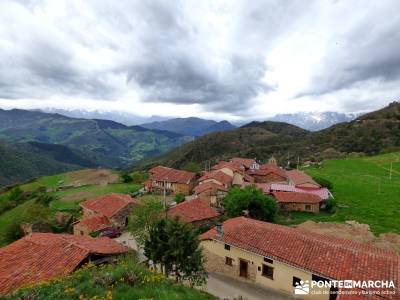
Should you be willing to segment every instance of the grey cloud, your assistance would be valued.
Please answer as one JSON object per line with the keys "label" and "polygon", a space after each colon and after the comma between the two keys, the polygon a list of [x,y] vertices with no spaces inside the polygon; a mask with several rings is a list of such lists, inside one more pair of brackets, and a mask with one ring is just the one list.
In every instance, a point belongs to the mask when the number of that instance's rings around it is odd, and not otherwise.
{"label": "grey cloud", "polygon": [[400,41],[400,20],[394,1],[391,5],[384,5],[378,10],[361,11],[364,17],[356,26],[344,34],[336,35],[332,36],[324,59],[313,76],[311,86],[305,90],[299,93],[298,97],[307,96],[317,96],[332,93],[344,89],[356,87],[370,80],[377,80],[385,83],[400,80],[400,53],[399,49]]}

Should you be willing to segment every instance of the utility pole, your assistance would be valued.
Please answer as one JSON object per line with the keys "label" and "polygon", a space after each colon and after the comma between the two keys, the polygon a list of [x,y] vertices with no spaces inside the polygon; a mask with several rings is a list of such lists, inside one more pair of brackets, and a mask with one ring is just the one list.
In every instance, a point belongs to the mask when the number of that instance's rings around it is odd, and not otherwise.
{"label": "utility pole", "polygon": [[163,201],[165,214],[165,218],[167,219],[167,215],[166,200],[166,182],[164,179],[163,184],[164,182],[163,197]]}
{"label": "utility pole", "polygon": [[299,167],[300,159],[298,155],[297,164],[297,170],[299,170]]}

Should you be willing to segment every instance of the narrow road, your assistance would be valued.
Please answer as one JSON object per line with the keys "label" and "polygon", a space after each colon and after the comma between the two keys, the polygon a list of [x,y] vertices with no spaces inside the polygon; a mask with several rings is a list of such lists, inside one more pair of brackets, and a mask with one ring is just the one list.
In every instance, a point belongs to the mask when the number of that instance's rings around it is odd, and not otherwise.
{"label": "narrow road", "polygon": [[292,296],[281,293],[277,291],[266,288],[259,285],[238,280],[232,278],[228,276],[223,275],[214,273],[209,273],[208,281],[206,286],[202,288],[207,292],[222,299],[236,299],[240,296],[247,300],[283,300],[294,299]]}

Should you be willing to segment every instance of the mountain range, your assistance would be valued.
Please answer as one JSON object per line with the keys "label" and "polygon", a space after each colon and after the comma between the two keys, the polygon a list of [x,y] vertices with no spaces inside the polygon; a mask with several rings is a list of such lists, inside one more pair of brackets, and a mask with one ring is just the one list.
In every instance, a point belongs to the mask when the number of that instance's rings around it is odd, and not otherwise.
{"label": "mountain range", "polygon": [[281,122],[266,121],[262,122],[252,122],[234,130],[212,133],[199,138],[176,149],[162,156],[141,162],[135,168],[146,168],[157,164],[161,164],[174,167],[181,167],[190,162],[202,164],[208,161],[216,162],[222,159],[228,159],[234,156],[239,156],[256,158],[261,161],[265,161],[273,155],[278,159],[281,165],[292,164],[298,160],[302,161],[338,157],[355,152],[361,154],[375,154],[385,151],[391,151],[400,150],[400,103],[394,102],[383,109],[360,116],[349,122],[340,123],[319,131],[313,132],[303,129],[297,126]]}
{"label": "mountain range", "polygon": [[[31,174],[45,175],[52,173],[54,169],[77,168],[82,168],[98,166],[116,168],[125,167],[142,159],[162,154],[192,139],[193,138],[167,131],[147,129],[139,126],[127,126],[113,121],[94,119],[83,119],[71,118],[58,114],[50,114],[36,111],[14,110],[0,110],[0,139],[2,143],[3,158],[9,157],[9,165],[20,165],[16,158],[28,159],[30,167],[38,166],[37,171],[26,172],[24,168],[18,170],[14,167],[10,168],[17,172],[16,176],[21,180],[29,179]],[[7,179],[14,177],[0,169],[1,182],[15,182]],[[18,153],[12,149],[21,149]],[[48,163],[42,164],[45,159]],[[44,169],[49,172],[40,172]],[[56,167],[43,167],[51,165]]]}
{"label": "mountain range", "polygon": [[[192,136],[200,136],[211,132],[229,130],[246,124],[250,121],[242,121],[236,124],[225,121],[220,122],[193,117],[185,118],[174,118],[159,116],[152,116],[148,117],[136,115],[129,112],[113,111],[106,111],[78,109],[66,110],[68,109],[44,108],[39,111],[50,113],[57,113],[66,116],[75,118],[111,120],[128,126],[137,125],[148,128],[166,130]],[[360,114],[352,113],[326,112],[301,112],[290,114],[278,114],[265,120],[271,121],[284,122],[312,131],[316,131],[327,128],[335,124],[350,121],[356,118]]]}
{"label": "mountain range", "polygon": [[166,130],[184,135],[187,135],[196,137],[204,135],[208,133],[219,131],[225,131],[233,129],[237,127],[226,121],[220,121],[220,122],[193,117],[187,118],[176,118],[163,121],[159,121],[143,124],[140,126],[150,129]]}
{"label": "mountain range", "polygon": [[268,118],[269,121],[273,121],[289,123],[308,130],[312,131],[316,131],[324,129],[336,124],[350,121],[356,118],[360,114],[349,113],[349,114],[334,112],[299,112],[301,113],[287,114],[278,114],[271,118]]}

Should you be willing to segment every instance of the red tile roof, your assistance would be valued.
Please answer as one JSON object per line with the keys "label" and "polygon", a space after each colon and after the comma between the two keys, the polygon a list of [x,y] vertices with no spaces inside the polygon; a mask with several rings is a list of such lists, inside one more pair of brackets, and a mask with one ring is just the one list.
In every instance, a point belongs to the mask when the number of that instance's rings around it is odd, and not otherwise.
{"label": "red tile roof", "polygon": [[[222,242],[262,256],[265,256],[329,279],[342,280],[376,280],[393,281],[397,289],[400,285],[400,258],[394,251],[383,249],[349,240],[309,232],[305,230],[264,222],[243,217],[237,217],[223,222],[223,236],[217,235],[215,227],[200,236],[200,240],[218,240]],[[392,299],[397,299],[397,293]]]}
{"label": "red tile roof", "polygon": [[232,184],[233,178],[233,177],[221,171],[217,170],[206,173],[206,174],[199,179],[200,182],[206,180],[211,179],[215,179],[215,180],[220,182],[223,184],[228,185],[228,186]]}
{"label": "red tile roof", "polygon": [[219,214],[214,208],[210,207],[207,202],[197,198],[192,200],[185,201],[170,208],[167,213],[169,217],[173,217],[177,216],[184,222],[189,223],[209,219],[215,218],[219,216]]}
{"label": "red tile roof", "polygon": [[29,284],[64,276],[74,271],[86,258],[92,254],[103,255],[112,255],[128,252],[127,248],[108,238],[94,238],[83,236],[78,236],[63,234],[41,233],[34,233],[0,249],[0,294],[6,294],[16,289]]}
{"label": "red tile roof", "polygon": [[320,197],[324,200],[331,198],[331,194],[327,188],[311,189],[303,188],[299,188],[292,185],[284,184],[271,183],[270,190],[274,191],[295,192],[306,193],[318,195]]}
{"label": "red tile roof", "polygon": [[234,157],[236,158],[232,158],[230,161],[236,164],[239,164],[245,166],[246,168],[250,168],[255,161],[254,159],[250,159],[246,158]]}
{"label": "red tile roof", "polygon": [[77,223],[86,228],[88,228],[91,232],[95,232],[109,227],[112,225],[108,218],[106,216],[101,215],[97,215],[83,219]]}
{"label": "red tile roof", "polygon": [[279,203],[298,203],[315,204],[319,203],[323,200],[317,195],[309,193],[291,192],[273,192],[273,196],[276,198]]}
{"label": "red tile roof", "polygon": [[271,173],[273,173],[286,179],[287,177],[286,173],[284,170],[277,166],[272,164],[265,164],[260,166],[260,169],[258,169],[248,170],[248,174],[251,175],[258,175],[265,176]]}
{"label": "red tile roof", "polygon": [[240,164],[236,164],[231,162],[221,161],[220,162],[212,167],[213,170],[219,170],[223,168],[227,168],[233,171],[238,172],[242,172],[241,167],[240,169]]}
{"label": "red tile roof", "polygon": [[195,175],[195,173],[181,170],[177,170],[175,169],[162,166],[158,166],[149,170],[150,175],[150,179],[154,181],[163,181],[177,183],[182,183],[187,184],[194,179]]}
{"label": "red tile roof", "polygon": [[122,194],[117,194],[111,193],[113,194],[108,194],[100,197],[88,200],[81,203],[80,202],[80,206],[84,208],[95,212],[103,215],[110,218],[116,214],[122,209],[131,204],[137,204],[137,201],[128,195]]}
{"label": "red tile roof", "polygon": [[297,170],[286,171],[287,178],[288,177],[294,184],[296,186],[309,183],[317,186],[320,187],[320,185],[316,182],[308,175],[301,171]]}
{"label": "red tile roof", "polygon": [[251,186],[255,186],[261,190],[264,192],[262,193],[269,194],[270,192],[270,184],[268,183],[256,183],[244,182],[242,186],[243,187]]}
{"label": "red tile roof", "polygon": [[217,191],[218,190],[227,192],[228,190],[228,189],[221,185],[217,184],[213,182],[206,182],[196,186],[194,189],[194,194],[199,194],[205,191],[209,190],[213,191]]}

